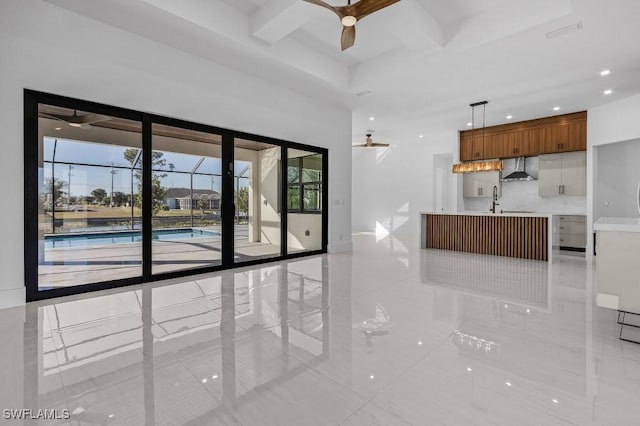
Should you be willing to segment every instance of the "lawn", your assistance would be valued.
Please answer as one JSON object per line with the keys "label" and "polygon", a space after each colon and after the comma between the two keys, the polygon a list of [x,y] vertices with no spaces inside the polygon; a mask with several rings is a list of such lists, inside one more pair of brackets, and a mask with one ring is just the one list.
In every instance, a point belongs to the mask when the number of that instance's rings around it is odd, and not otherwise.
{"label": "lawn", "polygon": [[[79,219],[102,218],[131,218],[131,207],[115,207],[111,208],[103,206],[90,206],[87,211],[56,211],[55,213],[56,219]],[[177,217],[190,216],[190,210],[172,210],[164,211],[159,211],[155,216],[158,217]],[[135,206],[133,210],[134,216],[138,218],[142,216],[142,210]],[[193,209],[194,217],[202,216],[202,211]],[[210,214],[214,211],[205,210],[205,214]],[[49,218],[51,217],[51,213],[49,212],[45,214]]]}

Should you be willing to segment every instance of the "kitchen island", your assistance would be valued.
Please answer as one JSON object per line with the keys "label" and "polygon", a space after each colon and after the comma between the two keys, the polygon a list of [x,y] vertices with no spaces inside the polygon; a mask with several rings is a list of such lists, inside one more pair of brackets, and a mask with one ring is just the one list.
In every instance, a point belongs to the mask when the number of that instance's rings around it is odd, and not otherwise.
{"label": "kitchen island", "polygon": [[439,249],[519,258],[552,262],[554,250],[559,249],[558,217],[551,214],[523,213],[447,212],[421,212],[421,248]]}
{"label": "kitchen island", "polygon": [[599,306],[627,312],[640,313],[640,264],[637,259],[640,251],[640,218],[599,218],[594,225],[594,229],[597,235],[596,240],[596,264],[598,293],[596,302]]}

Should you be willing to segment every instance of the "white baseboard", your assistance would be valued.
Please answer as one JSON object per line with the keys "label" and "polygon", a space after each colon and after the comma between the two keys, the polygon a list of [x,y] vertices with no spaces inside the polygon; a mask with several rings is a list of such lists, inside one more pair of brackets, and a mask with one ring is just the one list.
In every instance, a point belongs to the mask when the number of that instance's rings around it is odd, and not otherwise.
{"label": "white baseboard", "polygon": [[331,253],[351,252],[353,250],[353,246],[352,242],[345,242],[347,243],[333,244],[328,246],[328,252]]}
{"label": "white baseboard", "polygon": [[8,308],[25,305],[26,301],[26,287],[21,288],[6,290],[0,290],[0,309]]}

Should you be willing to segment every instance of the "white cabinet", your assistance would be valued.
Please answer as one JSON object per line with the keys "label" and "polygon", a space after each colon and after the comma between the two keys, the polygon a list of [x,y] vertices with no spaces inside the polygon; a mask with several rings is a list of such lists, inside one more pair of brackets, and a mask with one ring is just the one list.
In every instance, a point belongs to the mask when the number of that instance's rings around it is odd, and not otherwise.
{"label": "white cabinet", "polygon": [[582,251],[584,251],[586,247],[586,217],[581,215],[568,215],[559,217],[560,247],[563,249]]}
{"label": "white cabinet", "polygon": [[539,155],[539,172],[538,183],[540,196],[586,196],[586,151],[580,151],[578,152],[573,152]]}
{"label": "white cabinet", "polygon": [[481,172],[465,173],[463,176],[463,193],[464,197],[475,198],[481,198],[486,197],[491,198],[493,194],[493,189],[495,185],[498,189],[498,196],[501,197],[500,172],[496,171],[489,172]]}

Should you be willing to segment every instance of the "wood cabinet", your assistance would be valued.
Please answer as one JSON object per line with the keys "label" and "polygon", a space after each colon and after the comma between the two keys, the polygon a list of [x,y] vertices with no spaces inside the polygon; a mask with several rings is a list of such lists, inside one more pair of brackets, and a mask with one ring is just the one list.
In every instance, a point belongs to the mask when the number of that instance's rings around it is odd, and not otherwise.
{"label": "wood cabinet", "polygon": [[534,156],[540,153],[539,143],[540,137],[540,129],[536,127],[530,128],[523,129],[522,134],[522,139],[521,143],[517,152],[520,156]]}
{"label": "wood cabinet", "polygon": [[549,126],[546,126],[540,129],[540,153],[545,153],[566,152],[586,150],[586,121],[581,120]]}
{"label": "wood cabinet", "polygon": [[580,151],[586,150],[587,112],[577,113],[497,126],[486,127],[482,138],[483,130],[476,130],[472,141],[472,131],[466,131],[460,132],[460,160],[465,161],[533,156],[541,154]]}
{"label": "wood cabinet", "polygon": [[580,152],[574,152],[540,155],[539,160],[539,168],[538,187],[540,196],[586,196],[586,152],[582,151]]}
{"label": "wood cabinet", "polygon": [[491,198],[493,194],[493,189],[495,185],[498,189],[498,196],[501,197],[500,172],[495,171],[491,172],[481,172],[465,173],[463,177],[463,196],[471,198]]}
{"label": "wood cabinet", "polygon": [[494,159],[516,157],[521,156],[520,151],[522,150],[523,140],[523,136],[522,132],[516,131],[503,132],[490,134],[485,138],[484,149],[485,158],[490,158]]}
{"label": "wood cabinet", "polygon": [[486,158],[484,151],[484,142],[482,132],[476,132],[472,135],[470,131],[469,133],[460,134],[460,157],[461,161],[465,161],[480,160]]}

